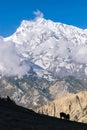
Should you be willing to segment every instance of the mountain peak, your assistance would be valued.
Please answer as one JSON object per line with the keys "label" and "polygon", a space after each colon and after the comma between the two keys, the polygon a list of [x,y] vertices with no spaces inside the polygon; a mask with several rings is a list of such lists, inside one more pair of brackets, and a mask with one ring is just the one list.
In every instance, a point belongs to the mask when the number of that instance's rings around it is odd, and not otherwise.
{"label": "mountain peak", "polygon": [[18,52],[24,58],[28,59],[33,63],[41,67],[45,70],[50,71],[53,75],[58,76],[58,75],[63,76],[67,75],[80,76],[87,75],[87,62],[86,58],[87,46],[87,34],[86,30],[81,29],[76,27],[60,23],[51,21],[52,20],[47,20],[42,17],[37,17],[36,19],[28,21],[29,20],[23,20],[20,26],[13,35],[3,40],[9,41],[7,40],[9,40],[15,43],[15,45],[17,48]]}

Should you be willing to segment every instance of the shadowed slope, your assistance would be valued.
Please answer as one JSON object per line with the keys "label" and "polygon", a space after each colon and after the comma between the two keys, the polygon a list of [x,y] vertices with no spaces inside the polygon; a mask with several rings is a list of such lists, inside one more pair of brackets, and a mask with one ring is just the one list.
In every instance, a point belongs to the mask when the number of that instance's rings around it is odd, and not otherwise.
{"label": "shadowed slope", "polygon": [[12,101],[8,99],[0,99],[0,130],[49,130],[53,129],[58,130],[67,130],[65,129],[70,130],[70,129],[73,130],[78,130],[76,129],[83,130],[87,130],[87,124],[78,123],[69,121],[56,118],[43,115],[35,113],[34,111],[30,110],[27,109],[20,106],[18,106]]}

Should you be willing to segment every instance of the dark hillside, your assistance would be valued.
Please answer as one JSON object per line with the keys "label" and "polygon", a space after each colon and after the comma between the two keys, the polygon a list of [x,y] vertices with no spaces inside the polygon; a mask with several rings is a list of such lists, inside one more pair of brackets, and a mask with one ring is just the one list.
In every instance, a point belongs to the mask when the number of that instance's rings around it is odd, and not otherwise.
{"label": "dark hillside", "polygon": [[9,97],[6,99],[0,99],[0,130],[78,130],[76,129],[81,130],[87,130],[87,124],[79,123],[74,122],[62,119],[58,119],[58,118],[51,117],[44,115],[38,114],[31,110],[29,110],[20,106],[18,106],[12,101],[11,101]]}

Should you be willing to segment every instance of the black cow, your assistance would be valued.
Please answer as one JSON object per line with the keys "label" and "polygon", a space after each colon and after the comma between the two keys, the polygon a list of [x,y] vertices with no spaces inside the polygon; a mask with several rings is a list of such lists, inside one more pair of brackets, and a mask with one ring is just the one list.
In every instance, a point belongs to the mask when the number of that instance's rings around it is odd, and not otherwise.
{"label": "black cow", "polygon": [[70,119],[70,115],[63,112],[60,113],[60,118],[63,119],[69,120]]}

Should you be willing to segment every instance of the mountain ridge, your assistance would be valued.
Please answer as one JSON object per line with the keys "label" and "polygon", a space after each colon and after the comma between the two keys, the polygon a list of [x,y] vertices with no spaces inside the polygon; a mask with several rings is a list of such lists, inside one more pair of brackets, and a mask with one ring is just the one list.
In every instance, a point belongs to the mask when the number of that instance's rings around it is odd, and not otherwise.
{"label": "mountain ridge", "polygon": [[44,19],[45,18],[37,18],[36,20],[26,21],[27,20],[22,21],[21,25],[19,27],[13,35],[9,37],[4,39],[6,41],[10,41],[14,42],[19,54],[22,56],[23,60],[25,59],[29,60],[33,63],[43,68],[43,69],[52,73],[54,77],[60,75],[60,77],[68,76],[70,75],[78,77],[87,77],[87,62],[86,57],[87,53],[87,31],[76,27],[60,23],[54,23],[53,21]]}

